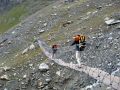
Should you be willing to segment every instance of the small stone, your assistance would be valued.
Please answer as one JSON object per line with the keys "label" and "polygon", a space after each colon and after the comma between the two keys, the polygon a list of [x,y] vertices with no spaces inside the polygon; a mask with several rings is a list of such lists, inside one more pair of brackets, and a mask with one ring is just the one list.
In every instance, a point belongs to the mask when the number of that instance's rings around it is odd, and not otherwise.
{"label": "small stone", "polygon": [[49,83],[51,80],[50,78],[47,78],[45,81]]}
{"label": "small stone", "polygon": [[110,40],[111,40],[114,38],[112,37],[107,38]]}
{"label": "small stone", "polygon": [[111,87],[107,87],[106,90],[111,90],[112,88]]}
{"label": "small stone", "polygon": [[57,71],[56,73],[59,77],[61,75],[61,71]]}
{"label": "small stone", "polygon": [[29,64],[30,67],[34,66],[32,65],[34,64]]}
{"label": "small stone", "polygon": [[39,69],[42,71],[46,71],[49,70],[49,66],[45,63],[43,63],[39,65]]}
{"label": "small stone", "polygon": [[2,87],[2,84],[0,84],[0,87]]}
{"label": "small stone", "polygon": [[12,74],[15,76],[16,76],[16,73]]}
{"label": "small stone", "polygon": [[91,13],[92,12],[87,12],[87,15],[90,15]]}
{"label": "small stone", "polygon": [[38,87],[39,87],[43,86],[43,82],[39,80],[38,81]]}
{"label": "small stone", "polygon": [[12,34],[15,34],[15,31],[12,31]]}
{"label": "small stone", "polygon": [[39,21],[40,24],[42,21]]}
{"label": "small stone", "polygon": [[26,83],[22,82],[20,83],[23,85]]}
{"label": "small stone", "polygon": [[50,15],[55,16],[58,14],[56,13]]}
{"label": "small stone", "polygon": [[73,21],[68,21],[63,23],[63,27],[67,27],[66,26],[73,23]]}
{"label": "small stone", "polygon": [[6,88],[4,88],[4,90],[9,90]]}
{"label": "small stone", "polygon": [[120,20],[110,19],[108,20],[107,20],[104,22],[108,25],[112,25],[115,24],[120,23]]}
{"label": "small stone", "polygon": [[47,23],[42,24],[46,27],[47,25]]}
{"label": "small stone", "polygon": [[23,79],[26,79],[27,77],[26,73],[23,77]]}
{"label": "small stone", "polygon": [[33,22],[30,22],[31,25]]}
{"label": "small stone", "polygon": [[8,75],[4,75],[0,77],[1,80],[9,80]]}
{"label": "small stone", "polygon": [[27,53],[29,49],[27,47],[24,51],[23,49],[22,55],[23,54]]}
{"label": "small stone", "polygon": [[12,44],[12,41],[8,41],[8,44]]}
{"label": "small stone", "polygon": [[12,68],[6,66],[4,67],[2,67],[4,71],[8,71]]}
{"label": "small stone", "polygon": [[35,49],[35,45],[33,44],[31,44],[29,48],[31,50]]}
{"label": "small stone", "polygon": [[45,30],[39,30],[39,33],[41,33],[45,32]]}
{"label": "small stone", "polygon": [[67,40],[67,43],[71,42],[69,41],[71,40]]}
{"label": "small stone", "polygon": [[87,4],[86,6],[89,7],[91,5]]}

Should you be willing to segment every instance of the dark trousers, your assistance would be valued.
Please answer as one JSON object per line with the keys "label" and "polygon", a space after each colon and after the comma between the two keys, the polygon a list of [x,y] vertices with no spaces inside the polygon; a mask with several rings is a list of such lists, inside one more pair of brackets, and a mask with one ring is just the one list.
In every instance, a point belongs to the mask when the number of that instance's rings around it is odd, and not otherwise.
{"label": "dark trousers", "polygon": [[54,57],[56,52],[57,52],[57,48],[52,48],[52,52],[53,50],[52,55],[53,53],[52,57]]}

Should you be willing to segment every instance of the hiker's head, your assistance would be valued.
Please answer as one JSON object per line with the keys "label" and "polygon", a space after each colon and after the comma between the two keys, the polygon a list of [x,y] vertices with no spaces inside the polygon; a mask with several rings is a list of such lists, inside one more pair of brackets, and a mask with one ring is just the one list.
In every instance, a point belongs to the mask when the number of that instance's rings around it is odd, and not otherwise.
{"label": "hiker's head", "polygon": [[52,48],[58,48],[59,46],[60,45],[54,44],[53,43]]}
{"label": "hiker's head", "polygon": [[79,36],[80,38],[80,35],[76,35]]}

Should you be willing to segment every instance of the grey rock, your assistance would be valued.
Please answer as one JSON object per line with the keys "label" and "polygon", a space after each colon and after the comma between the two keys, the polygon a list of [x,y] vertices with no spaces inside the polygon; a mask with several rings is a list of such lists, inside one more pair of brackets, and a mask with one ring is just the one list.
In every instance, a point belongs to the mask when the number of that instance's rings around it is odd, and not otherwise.
{"label": "grey rock", "polygon": [[51,78],[47,78],[47,79],[44,80],[49,83],[51,80]]}
{"label": "grey rock", "polygon": [[49,70],[49,66],[45,63],[41,63],[39,66],[39,68],[41,71],[45,71]]}
{"label": "grey rock", "polygon": [[61,76],[61,71],[57,71],[56,74],[59,76]]}
{"label": "grey rock", "polygon": [[23,50],[22,53],[23,54],[27,53],[29,49],[30,48],[27,48]]}
{"label": "grey rock", "polygon": [[11,68],[12,67],[8,67],[6,66],[1,68],[5,71],[9,71]]}
{"label": "grey rock", "polygon": [[107,20],[104,22],[108,25],[113,25],[119,23],[120,23],[120,20],[110,19],[108,20]]}
{"label": "grey rock", "polygon": [[45,30],[39,30],[39,33],[41,33],[45,32]]}
{"label": "grey rock", "polygon": [[24,76],[23,74],[23,79],[26,79],[27,77],[26,73]]}
{"label": "grey rock", "polygon": [[44,86],[42,81],[40,80],[38,80],[37,85],[38,88],[43,88]]}
{"label": "grey rock", "polygon": [[35,45],[33,44],[32,43],[29,47],[29,50],[31,50],[35,49]]}
{"label": "grey rock", "polygon": [[9,79],[8,75],[2,75],[0,78],[2,80],[9,80]]}
{"label": "grey rock", "polygon": [[9,90],[6,88],[4,88],[4,90]]}

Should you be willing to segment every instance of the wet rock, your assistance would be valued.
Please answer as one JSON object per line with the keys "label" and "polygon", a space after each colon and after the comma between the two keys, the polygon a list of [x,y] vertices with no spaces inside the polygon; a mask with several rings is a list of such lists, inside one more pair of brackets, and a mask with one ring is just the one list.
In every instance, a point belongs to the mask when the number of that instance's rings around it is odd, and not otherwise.
{"label": "wet rock", "polygon": [[46,71],[49,70],[49,66],[45,63],[43,63],[39,65],[39,69],[42,71]]}
{"label": "wet rock", "polygon": [[9,80],[9,79],[8,75],[4,75],[0,77],[1,80]]}

